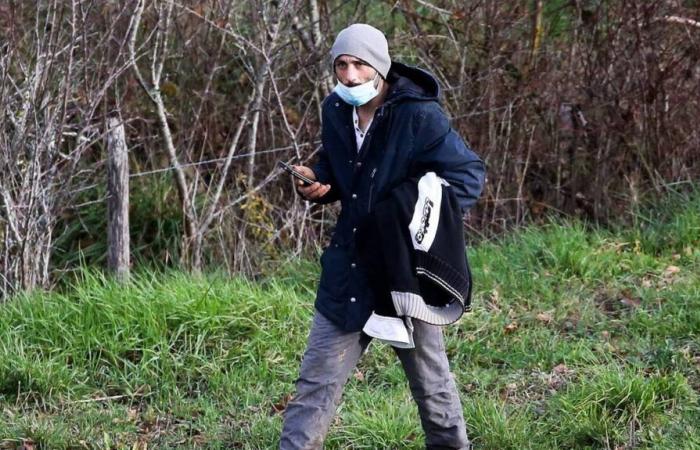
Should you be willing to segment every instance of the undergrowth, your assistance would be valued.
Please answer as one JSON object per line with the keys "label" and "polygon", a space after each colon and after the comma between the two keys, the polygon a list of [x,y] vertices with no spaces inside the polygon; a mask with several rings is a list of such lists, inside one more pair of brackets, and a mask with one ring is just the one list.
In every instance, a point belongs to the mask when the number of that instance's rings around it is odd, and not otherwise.
{"label": "undergrowth", "polygon": [[[476,449],[622,449],[699,449],[700,331],[700,197],[687,198],[641,215],[634,227],[614,230],[593,229],[576,222],[553,221],[544,226],[526,228],[499,240],[484,242],[468,251],[475,281],[474,310],[457,325],[445,328],[446,347],[460,392],[470,436]],[[0,449],[22,445],[48,449],[101,448],[275,448],[279,438],[282,411],[292,392],[311,319],[319,267],[315,261],[298,261],[281,267],[274,275],[256,282],[215,273],[197,277],[171,271],[137,273],[123,286],[98,272],[85,269],[71,286],[58,292],[20,295],[0,307]],[[400,365],[390,349],[374,342],[345,389],[344,400],[327,440],[327,448],[423,448],[423,432]]]}

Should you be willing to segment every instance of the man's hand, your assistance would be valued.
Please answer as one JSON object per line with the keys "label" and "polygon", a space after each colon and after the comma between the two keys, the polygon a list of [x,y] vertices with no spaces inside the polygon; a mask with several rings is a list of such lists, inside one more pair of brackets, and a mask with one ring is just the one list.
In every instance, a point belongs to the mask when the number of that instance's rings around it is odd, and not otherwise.
{"label": "man's hand", "polygon": [[[304,186],[304,182],[295,178],[294,180],[296,184],[297,191],[301,196],[307,200],[316,200],[322,197],[330,190],[331,186],[322,184],[317,181],[309,186]],[[309,167],[296,165],[292,167],[303,175],[313,180],[317,180],[315,174]]]}

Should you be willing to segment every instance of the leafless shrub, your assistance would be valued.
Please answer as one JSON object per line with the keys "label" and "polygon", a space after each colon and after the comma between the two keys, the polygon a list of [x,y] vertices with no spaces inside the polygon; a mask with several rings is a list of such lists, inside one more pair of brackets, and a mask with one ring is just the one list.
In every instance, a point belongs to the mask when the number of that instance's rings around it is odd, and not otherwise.
{"label": "leafless shrub", "polygon": [[[0,217],[0,234],[2,241],[0,256],[0,299],[16,290],[47,286],[49,282],[49,263],[56,219],[71,201],[73,191],[86,174],[81,164],[83,157],[101,136],[100,106],[109,88],[125,68],[114,63],[94,57],[92,51],[101,46],[106,48],[112,35],[110,29],[102,30],[100,35],[95,34],[89,11],[101,2],[73,0],[35,3],[17,2],[3,5],[2,35],[0,52],[0,203],[2,210]],[[124,12],[117,10],[116,17]],[[99,78],[92,77],[99,72]]]}
{"label": "leafless shrub", "polygon": [[435,74],[443,88],[442,101],[455,126],[488,164],[488,182],[482,199],[468,221],[471,228],[487,235],[554,214],[574,215],[602,223],[621,216],[647,192],[661,192],[670,183],[698,180],[699,168],[700,64],[700,11],[696,3],[662,0],[618,0],[606,2],[576,0],[501,2],[478,0],[404,0],[379,2],[308,0],[233,2],[226,0],[129,0],[124,2],[87,0],[46,0],[0,4],[0,187],[2,200],[0,262],[4,292],[48,284],[51,247],[56,219],[77,214],[75,194],[104,181],[100,141],[107,115],[120,114],[126,123],[132,167],[142,175],[135,184],[156,171],[170,171],[182,217],[181,265],[196,271],[208,265],[221,266],[232,272],[258,273],[265,261],[278,260],[289,250],[298,253],[320,241],[336,211],[335,207],[313,207],[297,198],[287,177],[279,177],[275,165],[278,159],[310,164],[318,145],[321,102],[333,87],[327,52],[336,33],[351,22],[366,22],[385,30],[395,59],[425,67]]}

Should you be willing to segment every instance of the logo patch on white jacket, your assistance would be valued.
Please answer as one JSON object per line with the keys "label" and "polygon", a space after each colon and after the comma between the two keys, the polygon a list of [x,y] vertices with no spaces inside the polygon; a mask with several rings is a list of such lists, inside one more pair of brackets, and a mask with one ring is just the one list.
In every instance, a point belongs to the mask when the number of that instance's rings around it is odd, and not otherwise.
{"label": "logo patch on white jacket", "polygon": [[445,180],[439,177],[433,172],[428,172],[418,181],[418,197],[414,209],[413,215],[409,227],[414,249],[428,251],[434,241],[439,222],[442,192],[442,185],[449,185]]}
{"label": "logo patch on white jacket", "polygon": [[418,231],[414,237],[414,239],[418,244],[422,243],[430,224],[430,217],[433,205],[434,205],[432,201],[428,198],[426,198],[423,207],[421,220],[420,227]]}

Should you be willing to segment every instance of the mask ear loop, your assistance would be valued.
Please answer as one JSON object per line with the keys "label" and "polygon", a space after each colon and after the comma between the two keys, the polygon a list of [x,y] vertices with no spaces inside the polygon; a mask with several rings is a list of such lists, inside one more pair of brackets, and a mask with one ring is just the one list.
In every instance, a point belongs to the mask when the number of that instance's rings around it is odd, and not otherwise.
{"label": "mask ear loop", "polygon": [[381,78],[378,71],[377,72],[375,68],[376,73],[373,81],[373,85],[375,89],[377,89]]}

